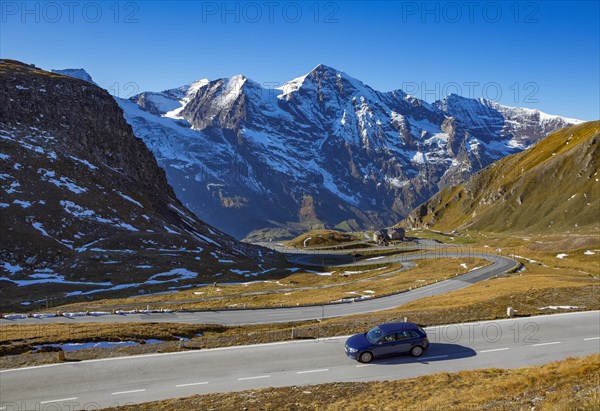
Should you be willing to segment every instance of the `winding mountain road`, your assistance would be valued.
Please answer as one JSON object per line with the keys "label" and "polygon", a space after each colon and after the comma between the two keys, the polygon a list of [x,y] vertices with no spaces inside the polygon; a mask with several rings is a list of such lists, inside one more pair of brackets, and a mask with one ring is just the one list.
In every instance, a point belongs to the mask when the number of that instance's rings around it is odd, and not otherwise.
{"label": "winding mountain road", "polygon": [[[13,319],[0,319],[0,326],[11,324],[32,324],[66,322],[165,322],[219,324],[226,325],[261,324],[322,319],[387,310],[423,298],[439,295],[467,287],[477,282],[491,278],[516,268],[519,264],[512,259],[499,255],[460,250],[437,250],[429,251],[423,249],[419,252],[384,256],[377,256],[353,262],[354,254],[374,249],[352,250],[352,254],[348,257],[348,250],[340,251],[305,251],[288,249],[289,259],[295,263],[309,265],[321,265],[319,261],[328,260],[327,264],[337,260],[346,268],[366,266],[375,264],[404,263],[420,259],[451,258],[469,257],[489,260],[493,264],[483,267],[477,268],[465,274],[449,279],[404,292],[356,302],[279,308],[210,310],[189,312],[183,311],[178,312],[95,316],[35,318]],[[431,247],[428,243],[424,247]]]}

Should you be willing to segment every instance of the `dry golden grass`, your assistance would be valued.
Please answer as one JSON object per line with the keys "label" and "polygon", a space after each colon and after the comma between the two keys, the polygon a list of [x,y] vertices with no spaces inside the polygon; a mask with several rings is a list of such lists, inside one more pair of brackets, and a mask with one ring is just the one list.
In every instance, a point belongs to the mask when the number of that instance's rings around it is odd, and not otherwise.
{"label": "dry golden grass", "polygon": [[219,325],[193,324],[164,323],[48,323],[50,324],[20,325],[8,325],[0,327],[0,343],[27,341],[30,345],[60,342],[105,341],[121,341],[125,340],[140,341],[148,339],[175,340],[179,337],[192,337],[200,333],[206,334],[223,332],[227,329]]}
{"label": "dry golden grass", "polygon": [[[80,303],[59,307],[63,311],[74,310],[113,309],[145,306],[169,308],[200,309],[248,308],[290,306],[309,304],[324,304],[335,300],[363,295],[381,296],[399,292],[464,273],[476,267],[491,264],[487,260],[465,257],[463,258],[441,258],[433,260],[416,260],[416,267],[394,273],[402,267],[398,264],[389,264],[373,269],[356,268],[328,269],[322,271],[329,275],[320,275],[305,272],[293,274],[281,280],[266,281],[237,284],[220,284],[216,286],[208,286],[174,293],[121,299],[114,299],[95,301],[92,305],[88,303]],[[304,287],[327,287],[323,288],[301,289]]]}
{"label": "dry golden grass", "polygon": [[220,394],[197,395],[192,397],[125,406],[111,410],[169,411],[186,410],[334,410],[452,410],[480,409],[507,410],[600,410],[600,354],[582,358],[572,358],[539,366],[508,370],[497,368],[428,375],[416,378],[383,382],[337,383],[264,389]]}
{"label": "dry golden grass", "polygon": [[[531,302],[531,309],[536,305],[536,301],[544,291],[555,292],[557,299],[550,305],[574,305],[572,304],[562,304],[569,296],[560,295],[560,288],[596,287],[600,286],[599,281],[587,274],[571,269],[558,269],[551,267],[544,267],[537,264],[524,262],[525,270],[506,277],[501,277],[476,284],[455,292],[426,299],[427,307],[431,309],[440,308],[447,308],[460,309],[483,303],[488,303],[492,301],[506,301],[509,305],[513,305],[518,310],[526,311],[519,299],[520,295],[531,295],[526,300]],[[420,301],[403,305],[402,310],[418,309],[424,302]],[[500,308],[505,311],[506,306]]]}

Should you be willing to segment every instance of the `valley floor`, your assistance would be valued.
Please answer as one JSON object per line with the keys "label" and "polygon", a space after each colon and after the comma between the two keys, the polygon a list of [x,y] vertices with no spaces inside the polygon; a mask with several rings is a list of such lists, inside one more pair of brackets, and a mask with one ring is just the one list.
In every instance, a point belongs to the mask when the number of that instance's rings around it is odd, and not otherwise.
{"label": "valley floor", "polygon": [[[461,244],[471,241],[473,247],[490,252],[497,250],[520,261],[523,265],[518,272],[472,285],[466,288],[441,295],[427,298],[386,311],[315,321],[227,327],[213,324],[137,323],[97,323],[75,322],[68,324],[2,325],[0,336],[0,368],[11,368],[58,362],[57,352],[39,352],[35,346],[55,343],[105,341],[134,341],[159,340],[163,342],[115,348],[97,348],[65,353],[66,361],[78,361],[88,359],[185,350],[351,334],[362,331],[380,323],[401,320],[405,317],[420,324],[435,325],[504,318],[508,305],[514,308],[518,317],[576,310],[600,310],[600,240],[595,236],[539,238],[496,237],[486,236],[450,236],[437,233],[418,233]],[[302,287],[315,280],[315,285],[333,285],[359,279],[374,283],[383,271],[378,267],[365,272],[344,276],[296,274],[294,278],[303,282],[291,286]],[[217,292],[213,286],[202,289],[235,301],[236,292],[262,291],[269,288],[283,288],[277,284],[260,282],[230,286],[234,292]],[[425,264],[424,269],[433,271],[444,277],[445,269],[463,269],[455,259],[450,268],[448,259],[439,259],[440,268]],[[253,303],[259,305],[279,296],[296,303],[293,295],[283,297],[283,293],[254,295]],[[329,288],[339,296],[352,296],[357,284]],[[416,267],[394,276],[404,275],[414,284],[425,272]],[[370,289],[373,284],[360,283],[358,291]],[[143,297],[145,304],[151,304],[149,298],[165,297]],[[331,298],[334,294],[322,294],[321,298]],[[464,261],[470,268],[476,262]],[[182,296],[193,294],[192,289]]]}

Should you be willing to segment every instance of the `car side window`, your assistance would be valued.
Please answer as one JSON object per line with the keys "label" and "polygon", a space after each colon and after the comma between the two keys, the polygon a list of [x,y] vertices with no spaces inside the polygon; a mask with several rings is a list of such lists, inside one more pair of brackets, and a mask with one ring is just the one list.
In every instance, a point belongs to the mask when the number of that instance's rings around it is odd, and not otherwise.
{"label": "car side window", "polygon": [[398,339],[400,340],[411,339],[416,337],[417,336],[416,333],[415,333],[411,331],[402,331],[398,333]]}
{"label": "car side window", "polygon": [[417,338],[418,336],[417,332],[411,331],[398,331],[400,332],[386,334],[377,342],[382,343],[387,343],[395,341],[399,341],[408,339]]}

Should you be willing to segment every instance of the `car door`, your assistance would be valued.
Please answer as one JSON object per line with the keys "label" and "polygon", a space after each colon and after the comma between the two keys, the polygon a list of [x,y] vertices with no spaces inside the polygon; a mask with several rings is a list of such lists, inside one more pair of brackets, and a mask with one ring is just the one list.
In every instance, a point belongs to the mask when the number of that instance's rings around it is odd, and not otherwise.
{"label": "car door", "polygon": [[389,333],[381,337],[375,345],[373,349],[373,354],[379,357],[381,356],[392,355],[396,353],[396,348],[395,346],[397,342],[397,337],[396,333]]}
{"label": "car door", "polygon": [[411,349],[415,339],[413,335],[410,331],[399,331],[397,336],[397,340],[395,346],[396,353],[401,354],[409,352]]}

